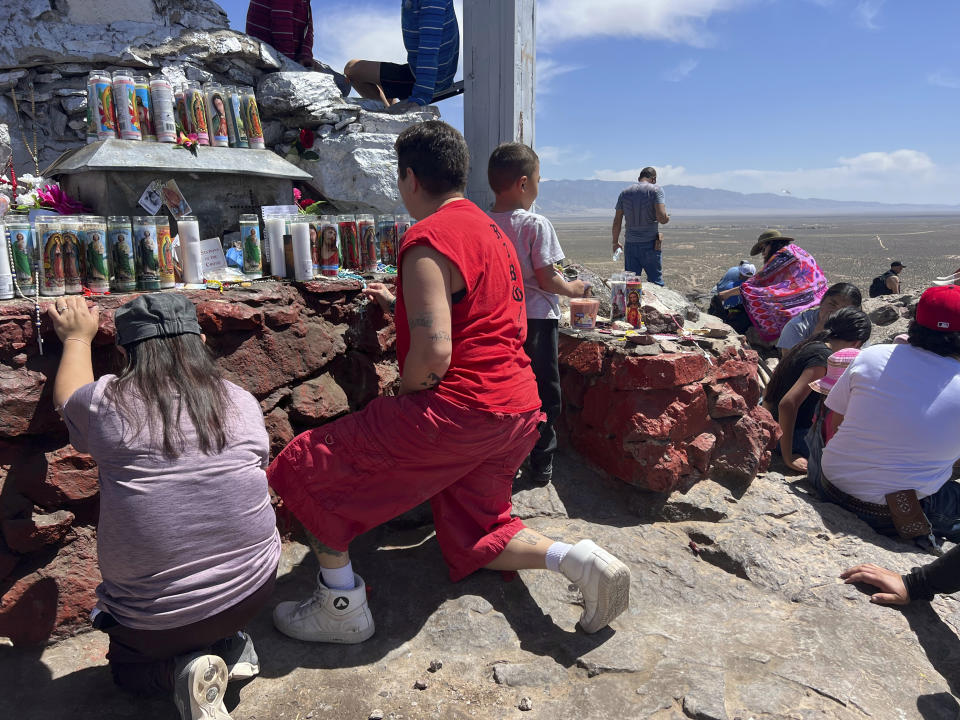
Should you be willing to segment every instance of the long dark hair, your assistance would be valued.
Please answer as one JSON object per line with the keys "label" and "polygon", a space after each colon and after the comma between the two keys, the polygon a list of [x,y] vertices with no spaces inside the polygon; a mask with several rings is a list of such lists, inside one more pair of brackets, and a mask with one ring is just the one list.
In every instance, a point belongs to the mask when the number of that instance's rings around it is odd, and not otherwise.
{"label": "long dark hair", "polygon": [[[181,413],[185,409],[194,427],[200,451],[208,455],[221,453],[226,443],[225,414],[229,401],[221,375],[209,350],[199,335],[188,333],[176,336],[151,338],[126,346],[127,364],[116,380],[107,387],[105,396],[125,419],[142,432],[145,423],[152,439],[162,434],[162,450],[165,457],[172,459],[180,456],[186,448],[186,438],[181,427]],[[139,417],[132,415],[134,404],[128,401],[133,395],[143,402],[143,415]]]}
{"label": "long dark hair", "polygon": [[824,343],[831,339],[866,342],[870,338],[872,327],[870,319],[862,310],[852,307],[844,307],[832,314],[825,323],[824,330],[794,347],[778,364],[764,393],[764,401],[776,407],[796,380],[791,380],[793,366],[796,358],[803,349],[814,343]]}

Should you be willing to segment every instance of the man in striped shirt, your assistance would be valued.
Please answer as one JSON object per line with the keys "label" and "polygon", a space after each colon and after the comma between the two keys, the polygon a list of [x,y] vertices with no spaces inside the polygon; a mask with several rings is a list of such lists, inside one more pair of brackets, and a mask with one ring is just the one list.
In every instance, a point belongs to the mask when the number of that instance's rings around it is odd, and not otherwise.
{"label": "man in striped shirt", "polygon": [[435,94],[449,87],[453,82],[459,59],[459,28],[452,0],[402,0],[401,21],[404,45],[408,55],[408,63],[402,65],[393,63],[351,59],[344,68],[344,73],[362,97],[382,100],[392,113],[404,112],[430,103]]}
{"label": "man in striped shirt", "polygon": [[313,24],[310,0],[251,0],[246,19],[246,34],[269,44],[279,52],[305,67],[313,68],[314,62],[312,54],[313,36]]}

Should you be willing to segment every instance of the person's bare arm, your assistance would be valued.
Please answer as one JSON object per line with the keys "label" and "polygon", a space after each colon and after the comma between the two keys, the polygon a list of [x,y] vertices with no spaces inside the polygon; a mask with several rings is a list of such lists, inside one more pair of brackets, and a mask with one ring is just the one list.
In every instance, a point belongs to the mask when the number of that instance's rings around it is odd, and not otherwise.
{"label": "person's bare arm", "polygon": [[403,280],[403,298],[407,313],[410,332],[410,349],[406,358],[399,391],[401,395],[433,388],[440,383],[449,366],[452,354],[451,297],[451,270],[449,262],[445,256],[429,247],[415,246],[404,253],[402,264]]}
{"label": "person's bare arm", "polygon": [[670,217],[667,213],[665,208],[665,204],[659,203],[655,205],[657,220],[659,224],[668,224]]}
{"label": "person's bare arm", "polygon": [[613,239],[612,248],[614,252],[621,246],[620,240],[620,236],[622,228],[623,214],[623,210],[617,210],[613,221],[612,230],[612,235]]}
{"label": "person's bare arm", "polygon": [[717,293],[718,299],[725,300],[731,297],[736,296],[741,294],[741,290],[740,285]]}
{"label": "person's bare arm", "polygon": [[76,390],[94,381],[91,354],[91,343],[99,328],[99,306],[88,307],[86,301],[82,296],[68,296],[58,299],[47,310],[57,335],[63,344],[63,352],[54,383],[53,394],[54,407],[61,408]]}
{"label": "person's bare arm", "polygon": [[567,281],[561,273],[557,272],[553,265],[540,268],[535,268],[535,274],[539,287],[545,291],[570,297],[583,297],[589,285],[578,279]]}
{"label": "person's bare arm", "polygon": [[808,384],[826,375],[826,367],[812,367],[804,370],[800,377],[780,401],[778,407],[778,421],[783,432],[780,442],[781,453],[786,467],[799,472],[805,472],[807,468],[806,459],[794,456],[792,442],[798,410],[812,391]]}
{"label": "person's bare arm", "polygon": [[887,288],[895,294],[900,294],[900,280],[898,276],[894,274],[888,277],[886,282]]}

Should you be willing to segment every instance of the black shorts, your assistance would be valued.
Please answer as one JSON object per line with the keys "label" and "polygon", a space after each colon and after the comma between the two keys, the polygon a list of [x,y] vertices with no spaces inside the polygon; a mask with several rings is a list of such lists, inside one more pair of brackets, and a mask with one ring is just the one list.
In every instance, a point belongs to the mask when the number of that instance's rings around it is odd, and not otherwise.
{"label": "black shorts", "polygon": [[380,84],[387,99],[396,98],[400,100],[406,100],[412,94],[415,81],[415,77],[409,64],[399,64],[387,62],[380,62]]}

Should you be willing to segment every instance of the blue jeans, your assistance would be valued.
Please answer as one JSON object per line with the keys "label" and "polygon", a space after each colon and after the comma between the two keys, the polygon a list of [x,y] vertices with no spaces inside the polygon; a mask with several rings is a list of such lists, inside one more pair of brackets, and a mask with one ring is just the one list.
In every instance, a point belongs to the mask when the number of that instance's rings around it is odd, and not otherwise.
{"label": "blue jeans", "polygon": [[661,286],[665,285],[662,278],[662,252],[654,249],[654,242],[625,242],[624,249],[625,270],[635,272],[639,278],[642,272],[646,272],[647,281]]}

